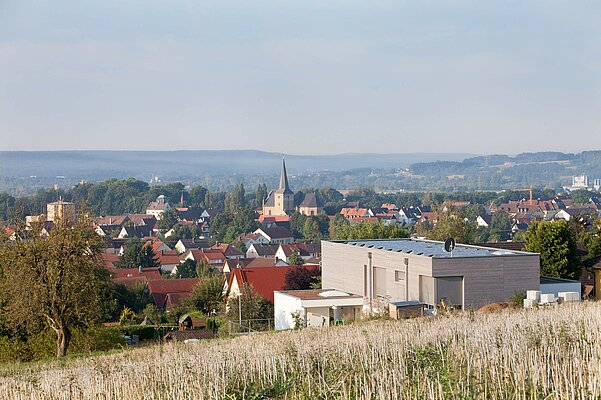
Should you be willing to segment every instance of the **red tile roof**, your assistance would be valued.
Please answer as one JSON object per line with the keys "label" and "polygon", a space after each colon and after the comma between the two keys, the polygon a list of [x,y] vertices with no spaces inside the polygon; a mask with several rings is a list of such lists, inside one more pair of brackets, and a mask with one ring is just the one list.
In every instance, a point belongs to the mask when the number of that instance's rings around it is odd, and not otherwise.
{"label": "red tile roof", "polygon": [[233,246],[229,244],[225,243],[217,243],[211,247],[211,249],[218,250],[222,252],[226,257],[231,258],[237,258],[244,257],[244,253]]}
{"label": "red tile roof", "polygon": [[122,268],[110,269],[110,278],[112,282],[129,287],[131,287],[137,284],[145,284],[151,280],[160,280],[161,276],[158,268],[143,268],[141,273],[138,268]]}
{"label": "red tile roof", "polygon": [[202,280],[198,278],[189,278],[185,279],[176,279],[154,280],[148,280],[148,286],[149,292],[153,297],[156,306],[162,308],[166,306],[167,295],[179,293],[190,293],[195,286]]}
{"label": "red tile roof", "polygon": [[196,261],[204,259],[209,263],[213,264],[218,263],[220,264],[225,262],[226,256],[222,252],[218,250],[204,249],[192,249],[185,253],[185,259],[188,255],[192,255],[193,259]]}
{"label": "red tile roof", "polygon": [[272,303],[274,302],[274,296],[273,292],[285,289],[285,277],[287,272],[293,268],[307,268],[303,266],[281,266],[283,267],[243,268],[234,269],[231,274],[229,288],[234,279],[236,279],[239,285],[248,284],[252,286],[255,293]]}
{"label": "red tile roof", "polygon": [[97,225],[102,226],[121,226],[127,221],[128,217],[127,215],[118,215],[114,216],[106,216],[97,218],[96,221]]}
{"label": "red tile roof", "polygon": [[277,216],[271,216],[261,215],[257,220],[258,222],[262,223],[266,223],[289,222],[291,218],[287,215]]}
{"label": "red tile roof", "polygon": [[348,219],[352,219],[360,217],[366,217],[369,215],[368,210],[367,208],[352,208],[349,207],[345,208],[341,208],[343,209],[339,213]]}
{"label": "red tile roof", "polygon": [[101,258],[105,267],[110,268],[115,268],[114,263],[120,260],[118,259],[120,258],[118,254],[102,253],[101,254]]}

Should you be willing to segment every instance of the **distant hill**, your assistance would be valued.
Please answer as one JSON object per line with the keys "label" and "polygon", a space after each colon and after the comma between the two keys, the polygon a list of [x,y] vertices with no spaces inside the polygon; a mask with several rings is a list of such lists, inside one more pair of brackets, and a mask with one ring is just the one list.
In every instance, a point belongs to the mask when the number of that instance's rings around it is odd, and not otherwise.
{"label": "distant hill", "polygon": [[[356,153],[314,156],[308,155],[285,155],[291,184],[295,190],[306,188],[329,187],[341,190],[368,186],[381,191],[462,191],[516,189],[530,187],[555,190],[571,184],[573,175],[589,175],[589,182],[601,177],[601,151],[585,151],[580,153],[541,152],[512,155],[495,154],[491,155],[420,153],[392,154]],[[153,176],[159,177],[161,183],[181,182],[189,186],[202,185],[212,190],[224,191],[241,182],[252,191],[259,183],[266,183],[270,189],[276,187],[282,154],[250,150],[208,151],[67,151],[45,152],[0,152],[0,191],[19,196],[34,193],[40,188],[48,188],[56,184],[61,188],[70,188],[82,180],[97,182],[113,178],[135,178],[149,182]]]}
{"label": "distant hill", "polygon": [[[41,152],[0,152],[0,176],[5,178],[28,177],[32,176],[49,177],[63,176],[67,178],[94,180],[100,180],[116,177],[122,178],[131,177],[147,180],[154,175],[166,179],[171,179],[212,175],[239,175],[270,174],[278,172],[282,154],[250,150],[222,151],[63,151]],[[424,153],[390,154],[354,153],[318,156],[300,155],[285,155],[289,173],[307,173],[319,171],[339,171],[360,168],[406,168],[416,162],[453,161],[460,161],[472,155],[468,154],[446,154]]]}

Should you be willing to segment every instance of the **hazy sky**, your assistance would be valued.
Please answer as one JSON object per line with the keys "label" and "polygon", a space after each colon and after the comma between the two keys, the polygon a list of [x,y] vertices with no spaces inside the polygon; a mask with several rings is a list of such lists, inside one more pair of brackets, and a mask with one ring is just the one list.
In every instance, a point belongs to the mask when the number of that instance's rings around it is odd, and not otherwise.
{"label": "hazy sky", "polygon": [[72,0],[0,0],[0,150],[110,149],[255,149],[301,154],[326,154],[346,152],[438,152],[509,153],[543,150],[578,151],[601,148],[601,1],[341,1],[113,0],[94,1]]}

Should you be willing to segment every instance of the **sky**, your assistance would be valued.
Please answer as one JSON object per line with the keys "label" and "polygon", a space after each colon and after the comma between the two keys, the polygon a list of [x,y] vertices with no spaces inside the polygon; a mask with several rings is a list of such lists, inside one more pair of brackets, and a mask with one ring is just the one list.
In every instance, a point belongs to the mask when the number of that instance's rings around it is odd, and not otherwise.
{"label": "sky", "polygon": [[601,1],[386,1],[372,0],[318,1],[86,0],[0,0],[0,150],[172,150],[251,149],[297,154],[452,152],[486,154],[552,150],[572,152],[601,148]]}

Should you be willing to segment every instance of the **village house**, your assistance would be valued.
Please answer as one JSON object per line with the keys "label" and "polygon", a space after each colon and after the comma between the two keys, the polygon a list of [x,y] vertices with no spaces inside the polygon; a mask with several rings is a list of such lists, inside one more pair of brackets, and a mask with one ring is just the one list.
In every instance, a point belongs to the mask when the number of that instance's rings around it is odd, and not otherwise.
{"label": "village house", "polygon": [[157,197],[156,201],[152,202],[147,206],[146,213],[147,214],[154,216],[157,220],[161,220],[164,213],[172,207],[167,203],[166,198],[163,194]]}
{"label": "village house", "polygon": [[476,218],[476,222],[477,226],[485,228],[490,228],[492,225],[492,216],[487,214],[483,214],[485,215],[480,215]]}
{"label": "village house", "polygon": [[[325,289],[303,290],[274,291],[274,306],[275,330],[292,329],[302,327],[313,327],[324,328],[344,320],[354,320],[362,316],[364,301],[362,296],[336,290]],[[295,326],[300,320],[301,326]]]}
{"label": "village house", "polygon": [[121,239],[126,238],[131,238],[136,237],[141,239],[151,237],[153,236],[153,230],[151,226],[145,225],[138,226],[126,226],[122,227],[117,238]]}
{"label": "village house", "polygon": [[201,239],[193,238],[191,239],[181,239],[175,244],[174,249],[180,254],[182,254],[189,250],[193,249],[210,248],[208,239]]}
{"label": "village house", "polygon": [[191,260],[197,262],[206,262],[210,268],[212,268],[220,272],[227,257],[219,250],[209,249],[193,249],[186,252],[182,257],[183,261],[187,260]]}
{"label": "village house", "polygon": [[260,244],[254,243],[247,247],[246,258],[255,258],[260,257],[271,258],[275,257],[275,255],[278,249],[277,245],[264,244]]}
{"label": "village house", "polygon": [[131,289],[135,286],[140,285],[146,286],[149,281],[154,280],[160,280],[161,276],[159,268],[143,268],[139,267],[137,268],[113,268],[109,269],[109,275],[112,282],[116,284],[123,285]]}
{"label": "village house", "polygon": [[287,229],[279,227],[273,227],[269,228],[259,228],[252,233],[259,234],[265,238],[266,243],[273,244],[289,244],[295,242],[292,233]]}
{"label": "village house", "polygon": [[299,256],[304,262],[312,261],[318,263],[321,256],[321,247],[319,243],[298,243],[296,244],[280,244],[275,254],[275,258],[285,261],[287,263],[289,263],[289,259],[292,254],[296,252]]}
{"label": "village house", "polygon": [[186,279],[175,279],[153,280],[148,280],[148,292],[152,297],[155,305],[159,310],[169,311],[175,307],[181,305],[181,301],[186,298],[189,297],[192,290],[202,279],[196,278],[188,278]]}
{"label": "village house", "polygon": [[[233,297],[238,297],[241,293],[241,288],[247,285],[252,286],[254,292],[266,300],[273,304],[274,300],[274,291],[285,290],[285,278],[287,273],[293,268],[307,268],[303,266],[285,266],[263,267],[251,267],[250,265],[243,268],[236,268],[232,270],[229,279],[225,284],[224,288],[224,292],[228,298]],[[259,258],[254,261],[263,261]]]}
{"label": "village house", "polygon": [[183,260],[181,255],[179,255],[176,251],[170,250],[166,251],[162,250],[163,251],[155,252],[157,261],[160,265],[161,271],[171,274],[175,274],[178,272],[177,268]]}
{"label": "village house", "polygon": [[240,259],[245,258],[245,253],[231,245],[227,243],[216,243],[209,249],[213,250],[217,250],[221,252],[228,259]]}

